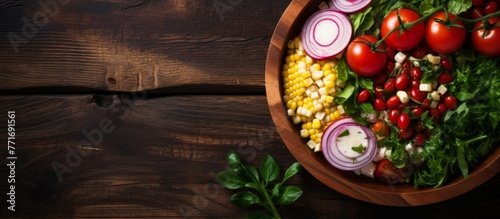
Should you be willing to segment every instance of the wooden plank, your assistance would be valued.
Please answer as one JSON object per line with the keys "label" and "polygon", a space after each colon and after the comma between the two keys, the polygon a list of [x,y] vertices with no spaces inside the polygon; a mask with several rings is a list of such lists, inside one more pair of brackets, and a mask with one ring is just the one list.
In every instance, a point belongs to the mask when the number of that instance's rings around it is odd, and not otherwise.
{"label": "wooden plank", "polygon": [[[245,95],[221,96],[202,95],[144,98],[146,94],[142,96],[108,95],[98,96],[86,95],[0,96],[1,121],[6,121],[7,111],[12,110],[16,112],[16,212],[1,211],[1,218],[23,217],[28,218],[80,217],[97,218],[141,218],[148,217],[171,218],[189,217],[198,218],[241,218],[248,210],[239,209],[228,201],[233,192],[215,184],[214,174],[226,168],[225,157],[230,150],[236,151],[248,164],[258,165],[265,155],[270,154],[285,168],[295,161],[283,144],[272,123],[264,96]],[[380,206],[352,199],[326,187],[304,170],[289,182],[304,189],[304,196],[293,205],[278,208],[285,218],[328,218],[334,217],[363,218],[386,214],[441,217],[445,218],[471,216],[482,218],[497,214],[500,201],[495,192],[500,185],[499,175],[478,188],[460,197],[441,203],[414,208],[403,208]],[[7,181],[1,180],[1,193],[7,194]],[[6,165],[0,165],[0,172],[4,177],[8,170]],[[0,154],[6,154],[6,147],[1,147]]]}
{"label": "wooden plank", "polygon": [[182,85],[182,92],[205,92],[220,93],[238,92],[249,93],[264,92],[264,70],[266,53],[271,35],[278,20],[288,4],[288,0],[272,1],[265,0],[253,1],[230,1],[226,0],[194,1],[190,0],[172,1],[127,1],[123,0],[107,1],[100,0],[96,1],[43,0],[41,1],[3,1],[0,5],[0,65],[0,91],[4,90],[26,93],[35,88],[39,91],[50,92],[81,91],[138,91],[179,92]]}

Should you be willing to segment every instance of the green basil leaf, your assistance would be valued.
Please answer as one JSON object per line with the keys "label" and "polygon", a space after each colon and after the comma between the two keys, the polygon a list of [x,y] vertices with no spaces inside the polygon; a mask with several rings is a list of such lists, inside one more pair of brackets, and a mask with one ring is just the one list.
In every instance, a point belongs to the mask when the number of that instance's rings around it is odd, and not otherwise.
{"label": "green basil leaf", "polygon": [[283,183],[281,182],[276,184],[275,184],[272,191],[272,198],[277,197],[278,197],[280,193],[280,189]]}
{"label": "green basil leaf", "polygon": [[341,58],[336,66],[337,76],[337,80],[340,82],[346,82],[349,78],[349,73],[350,69],[345,58]]}
{"label": "green basil leaf", "polygon": [[244,218],[245,219],[273,219],[273,217],[268,214],[264,211],[255,211],[257,212],[252,212],[245,215]]}
{"label": "green basil leaf", "polygon": [[283,183],[291,177],[298,173],[300,171],[301,167],[301,166],[298,162],[294,162],[285,172],[284,177],[282,181],[282,183]]}
{"label": "green basil leaf", "polygon": [[226,188],[231,189],[238,189],[244,187],[247,182],[247,180],[242,174],[238,174],[238,173],[231,169],[230,170],[226,170],[218,173],[217,175],[216,173],[216,180]]}
{"label": "green basil leaf", "polygon": [[231,151],[227,156],[227,160],[231,168],[235,168],[241,165],[241,161],[237,154],[235,152]]}
{"label": "green basil leaf", "polygon": [[255,182],[252,182],[245,184],[245,187],[249,188],[253,188],[254,189],[259,190],[260,188],[259,184]]}
{"label": "green basil leaf", "polygon": [[230,201],[235,204],[239,206],[239,207],[246,208],[251,205],[260,203],[261,202],[258,196],[252,192],[250,191],[241,191],[231,196]]}
{"label": "green basil leaf", "polygon": [[280,175],[280,168],[277,162],[269,155],[267,155],[262,162],[260,168],[260,175],[266,184],[277,179]]}
{"label": "green basil leaf", "polygon": [[259,174],[256,168],[257,167],[247,165],[244,169],[246,177],[254,182],[258,183],[260,179]]}
{"label": "green basil leaf", "polygon": [[285,186],[280,189],[280,193],[277,200],[276,199],[276,204],[281,205],[288,205],[296,201],[303,193],[303,191],[299,188],[295,186]]}

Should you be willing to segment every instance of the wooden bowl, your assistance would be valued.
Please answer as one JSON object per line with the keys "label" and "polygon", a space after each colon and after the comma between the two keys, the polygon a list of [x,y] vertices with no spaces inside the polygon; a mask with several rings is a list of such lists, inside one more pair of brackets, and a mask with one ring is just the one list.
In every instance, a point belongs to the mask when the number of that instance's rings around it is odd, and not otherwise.
{"label": "wooden bowl", "polygon": [[404,184],[388,185],[367,177],[355,175],[352,171],[342,171],[333,167],[326,161],[321,153],[314,153],[306,144],[306,140],[300,137],[299,129],[288,117],[283,99],[283,92],[281,70],[286,52],[286,45],[289,40],[299,35],[302,26],[309,15],[316,11],[321,0],[293,0],[282,16],[277,25],[271,40],[267,55],[265,81],[267,99],[271,115],[281,137],[289,150],[298,162],[310,173],[320,181],[331,188],[350,197],[364,201],[389,206],[417,206],[435,203],[453,198],[471,190],[493,177],[500,171],[500,146],[490,153],[477,168],[472,171],[469,178],[465,179],[460,176],[439,188],[428,188],[416,189],[410,184]]}

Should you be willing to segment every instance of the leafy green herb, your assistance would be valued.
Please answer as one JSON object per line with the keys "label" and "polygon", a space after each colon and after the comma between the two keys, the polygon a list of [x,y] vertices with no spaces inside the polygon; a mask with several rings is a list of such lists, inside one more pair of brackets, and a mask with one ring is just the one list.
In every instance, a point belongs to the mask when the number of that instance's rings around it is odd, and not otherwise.
{"label": "leafy green herb", "polygon": [[227,157],[230,169],[219,172],[216,176],[217,181],[226,188],[234,190],[239,189],[243,189],[231,196],[230,201],[240,207],[245,208],[254,205],[260,205],[268,211],[257,211],[249,213],[244,217],[249,219],[256,218],[269,218],[280,219],[281,217],[275,205],[289,205],[296,201],[303,193],[301,189],[295,186],[282,186],[286,181],[299,172],[301,165],[295,161],[285,172],[280,182],[279,180],[280,174],[280,168],[277,162],[269,155],[264,158],[259,168],[254,166],[244,165],[236,153],[230,152]]}
{"label": "leafy green herb", "polygon": [[366,147],[361,144],[360,145],[353,147],[351,147],[352,150],[358,153],[363,154],[366,149]]}
{"label": "leafy green herb", "polygon": [[344,130],[338,137],[344,137],[349,135],[350,134],[348,129]]}

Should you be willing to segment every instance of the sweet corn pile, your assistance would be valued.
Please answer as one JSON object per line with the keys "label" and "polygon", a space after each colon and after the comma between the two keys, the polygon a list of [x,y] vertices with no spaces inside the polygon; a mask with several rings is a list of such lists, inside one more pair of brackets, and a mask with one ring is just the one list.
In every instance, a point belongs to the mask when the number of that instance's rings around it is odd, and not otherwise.
{"label": "sweet corn pile", "polygon": [[345,113],[341,105],[335,105],[334,98],[340,91],[341,84],[337,82],[337,74],[335,68],[337,59],[317,61],[307,56],[302,47],[300,38],[296,37],[294,40],[290,40],[287,45],[288,49],[286,60],[282,71],[284,91],[284,100],[286,104],[288,114],[292,119],[295,124],[301,124],[301,128],[300,133],[301,137],[310,139],[306,144],[316,152],[321,151],[321,137],[323,132],[330,123],[340,118]]}

